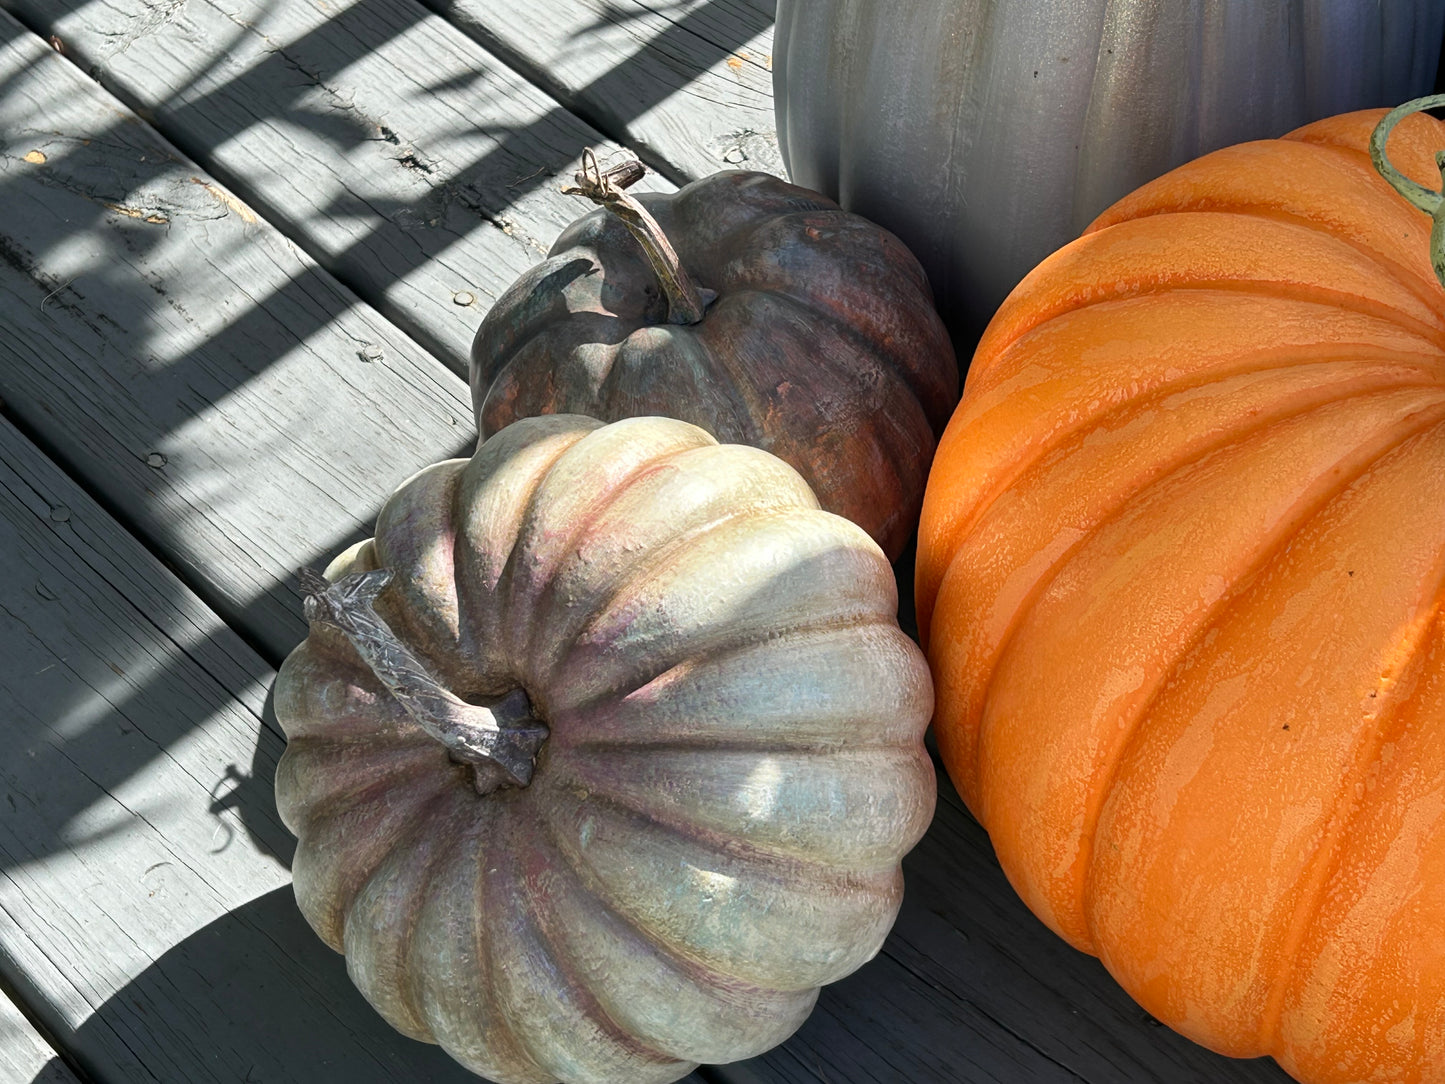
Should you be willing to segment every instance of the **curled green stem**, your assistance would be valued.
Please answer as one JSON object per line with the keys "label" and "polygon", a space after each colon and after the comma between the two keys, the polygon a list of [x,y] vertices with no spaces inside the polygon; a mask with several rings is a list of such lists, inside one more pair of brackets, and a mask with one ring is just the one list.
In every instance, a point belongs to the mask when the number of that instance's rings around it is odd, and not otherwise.
{"label": "curled green stem", "polygon": [[657,278],[668,304],[667,323],[690,325],[700,322],[713,295],[711,291],[698,289],[684,268],[676,252],[661,227],[649,212],[624,190],[644,175],[645,170],[639,161],[629,161],[605,171],[601,169],[592,150],[587,148],[582,154],[582,169],[574,175],[575,185],[564,188],[563,193],[585,197],[618,217],[639,243]]}
{"label": "curled green stem", "polygon": [[1431,108],[1445,106],[1445,93],[1415,99],[1398,106],[1383,117],[1372,133],[1369,145],[1370,156],[1377,171],[1410,203],[1431,217],[1433,223],[1430,242],[1430,259],[1437,278],[1445,288],[1445,194],[1445,150],[1438,151],[1434,159],[1442,177],[1442,191],[1433,190],[1401,174],[1389,161],[1385,149],[1390,132],[1405,116]]}
{"label": "curled green stem", "polygon": [[487,705],[470,704],[442,686],[413,652],[394,633],[375,609],[376,598],[394,577],[388,568],[347,575],[332,583],[312,569],[299,570],[307,622],[339,629],[399,704],[420,727],[446,747],[453,760],[473,766],[477,791],[485,794],[506,783],[525,787],[532,778],[534,757],[549,734],[546,726],[534,717],[525,691],[519,688]]}

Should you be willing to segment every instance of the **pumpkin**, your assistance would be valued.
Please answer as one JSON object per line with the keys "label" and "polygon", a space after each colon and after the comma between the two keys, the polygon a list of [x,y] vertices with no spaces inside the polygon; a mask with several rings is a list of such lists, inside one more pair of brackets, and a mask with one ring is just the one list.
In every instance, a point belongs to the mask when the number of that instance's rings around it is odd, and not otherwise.
{"label": "pumpkin", "polygon": [[1003,0],[902,4],[889,0],[778,0],[773,69],[778,139],[791,179],[894,231],[923,262],[946,320],[970,344],[1009,291],[1036,263],[1078,234],[1107,205],[1180,163],[1228,144],[1268,137],[1321,117],[1391,103],[1429,92],[1439,58],[1445,7],[1439,0],[1278,0],[1163,4],[1155,0]]}
{"label": "pumpkin", "polygon": [[470,377],[479,431],[486,437],[523,416],[573,412],[609,420],[658,414],[696,423],[722,441],[760,446],[798,468],[825,508],[861,524],[894,561],[915,531],[928,464],[958,392],[957,361],[918,262],[894,236],[817,195],[765,174],[732,170],[694,181],[673,194],[629,194],[623,189],[642,172],[634,162],[603,174],[588,157],[573,190],[600,205],[561,233],[546,259],[522,275],[489,310],[474,339]]}
{"label": "pumpkin", "polygon": [[559,415],[522,420],[481,444],[474,456],[423,469],[383,506],[373,538],[347,551],[307,585],[311,635],[286,659],[276,685],[276,712],[289,740],[275,780],[278,810],[299,841],[292,872],[297,901],[312,927],[345,957],[353,981],[387,1021],[411,1037],[439,1043],[467,1068],[499,1082],[675,1080],[700,1062],[744,1059],[785,1039],[808,1015],[819,989],[875,955],[901,904],[900,858],[924,832],[934,805],[935,778],[922,738],[933,705],[927,666],[917,646],[898,629],[894,571],[859,527],[821,509],[799,474],[765,451],[719,443],[694,425],[653,417],[612,423]]}
{"label": "pumpkin", "polygon": [[[1020,895],[1054,932],[1095,955],[1153,1016],[1225,1055],[1272,1055],[1296,1078],[1316,1084],[1445,1081],[1445,296],[1432,275],[1428,225],[1374,170],[1366,147],[1379,111],[1328,118],[1279,138],[1220,149],[1130,194],[1020,283],[986,330],[932,471],[920,531],[916,584],[918,621],[936,683],[935,731],[943,761]],[[1398,125],[1389,158],[1415,180],[1429,180],[1445,126],[1421,114]]]}

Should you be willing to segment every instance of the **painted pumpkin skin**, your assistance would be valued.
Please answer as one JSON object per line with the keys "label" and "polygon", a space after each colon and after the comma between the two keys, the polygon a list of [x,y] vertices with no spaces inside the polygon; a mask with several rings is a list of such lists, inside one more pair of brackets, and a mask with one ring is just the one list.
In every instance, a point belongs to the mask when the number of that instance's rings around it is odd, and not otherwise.
{"label": "painted pumpkin skin", "polygon": [[1167,5],[1151,0],[955,0],[949,3],[900,4],[890,0],[778,0],[773,71],[779,142],[790,177],[897,233],[923,263],[949,327],[971,343],[1013,286],[1042,258],[1072,239],[1112,202],[1177,165],[1225,145],[1274,136],[1317,118],[1399,102],[1429,92],[1438,64],[1445,9],[1440,0],[1217,0]]}
{"label": "painted pumpkin skin", "polygon": [[[1009,879],[1038,916],[1078,948],[1095,954],[1151,1014],[1207,1046],[1234,1056],[1270,1055],[1308,1084],[1445,1081],[1445,298],[1428,262],[1429,222],[1377,176],[1364,149],[1380,113],[1355,113],[1206,156],[1132,193],[1024,280],[986,330],[933,468],[923,514],[916,585],[919,623],[936,682],[935,734],[949,774],[990,836]],[[1417,115],[1397,127],[1388,154],[1400,171],[1433,188],[1445,124]]]}
{"label": "painted pumpkin skin", "polygon": [[321,623],[283,664],[275,706],[289,742],[277,772],[277,807],[299,840],[293,871],[298,904],[321,938],[346,955],[352,979],[383,1016],[403,1033],[440,1044],[467,1068],[500,1082],[676,1080],[700,1062],[746,1058],[782,1041],[806,1019],[821,985],[847,974],[875,955],[895,917],[903,889],[899,862],[928,826],[935,798],[934,772],[921,740],[933,706],[926,661],[896,624],[896,581],[880,550],[857,526],[823,511],[794,470],[758,449],[720,445],[694,426],[660,418],[605,425],[589,418],[554,416],[521,421],[484,443],[473,458],[431,466],[403,485],[380,513],[375,538],[345,553],[326,572],[336,582],[383,565],[395,574],[376,611],[451,693],[476,704],[522,689],[547,731],[529,784],[483,790],[481,769],[455,761],[399,704],[341,632]]}
{"label": "painted pumpkin skin", "polygon": [[656,274],[631,234],[610,212],[597,208],[559,235],[547,259],[526,272],[490,309],[474,341],[470,379],[480,432],[488,436],[520,417],[577,412],[610,421],[632,416],[669,415],[699,425],[722,441],[762,447],[798,468],[825,508],[861,524],[894,561],[915,530],[928,464],[958,394],[957,362],[919,263],[894,236],[818,195],[764,174],[732,171],[697,180],[671,195],[640,193],[636,198],[654,217],[696,285],[716,295],[697,324],[670,323]]}

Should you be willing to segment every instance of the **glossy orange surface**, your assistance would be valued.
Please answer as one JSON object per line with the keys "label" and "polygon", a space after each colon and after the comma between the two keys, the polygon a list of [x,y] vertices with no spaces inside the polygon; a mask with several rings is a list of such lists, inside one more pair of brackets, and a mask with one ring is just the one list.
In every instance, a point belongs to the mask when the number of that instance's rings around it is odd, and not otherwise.
{"label": "glossy orange surface", "polygon": [[[1121,201],[1028,276],[998,312],[973,358],[963,399],[940,444],[924,501],[916,584],[919,626],[935,677],[937,742],[953,780],[990,834],[1008,878],[1041,919],[1079,948],[1096,954],[1151,1014],[1216,1050],[1240,1056],[1270,1055],[1310,1084],[1445,1081],[1445,299],[1428,263],[1429,222],[1376,175],[1365,148],[1382,111],[1334,117],[1275,140],[1230,147],[1178,169]],[[1445,125],[1419,115],[1399,125],[1387,149],[1397,169],[1434,188]]]}

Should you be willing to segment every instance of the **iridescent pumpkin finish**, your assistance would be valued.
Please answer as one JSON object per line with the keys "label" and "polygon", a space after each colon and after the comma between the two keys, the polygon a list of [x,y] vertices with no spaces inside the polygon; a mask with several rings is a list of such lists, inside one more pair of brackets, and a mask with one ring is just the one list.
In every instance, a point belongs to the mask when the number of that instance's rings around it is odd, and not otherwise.
{"label": "iridescent pumpkin finish", "polygon": [[293,871],[297,903],[375,1008],[402,1033],[441,1045],[467,1068],[499,1082],[673,1081],[700,1063],[745,1059],[782,1041],[807,1018],[820,986],[850,973],[877,953],[902,901],[901,858],[925,831],[935,803],[934,772],[921,740],[932,711],[932,685],[920,650],[897,626],[895,577],[883,554],[858,526],[823,510],[794,470],[760,449],[721,445],[694,425],[655,417],[607,424],[573,415],[524,419],[484,442],[473,458],[436,464],[407,481],[381,511],[375,537],[344,553],[310,587],[311,635],[283,664],[274,701],[289,744],[277,770],[277,807],[299,840]]}
{"label": "iridescent pumpkin finish", "polygon": [[1212,0],[1176,4],[1149,0],[975,0],[910,4],[891,0],[777,0],[773,67],[776,128],[789,176],[896,232],[923,263],[946,318],[963,341],[974,341],[1008,294],[1037,263],[1078,235],[1115,200],[1188,160],[1228,145],[1276,136],[1318,118],[1404,100],[1430,90],[1438,67],[1445,6],[1440,0]]}
{"label": "iridescent pumpkin finish", "polygon": [[650,415],[674,417],[699,425],[721,441],[759,446],[786,460],[805,477],[823,507],[861,524],[894,561],[916,529],[924,484],[937,439],[958,396],[958,365],[921,266],[895,236],[816,193],[761,173],[727,171],[694,182],[673,194],[627,193],[596,171],[578,175],[577,191],[602,205],[563,231],[545,260],[525,273],[492,307],[473,341],[471,383],[479,431],[490,435],[522,416],[574,412],[607,420]]}

